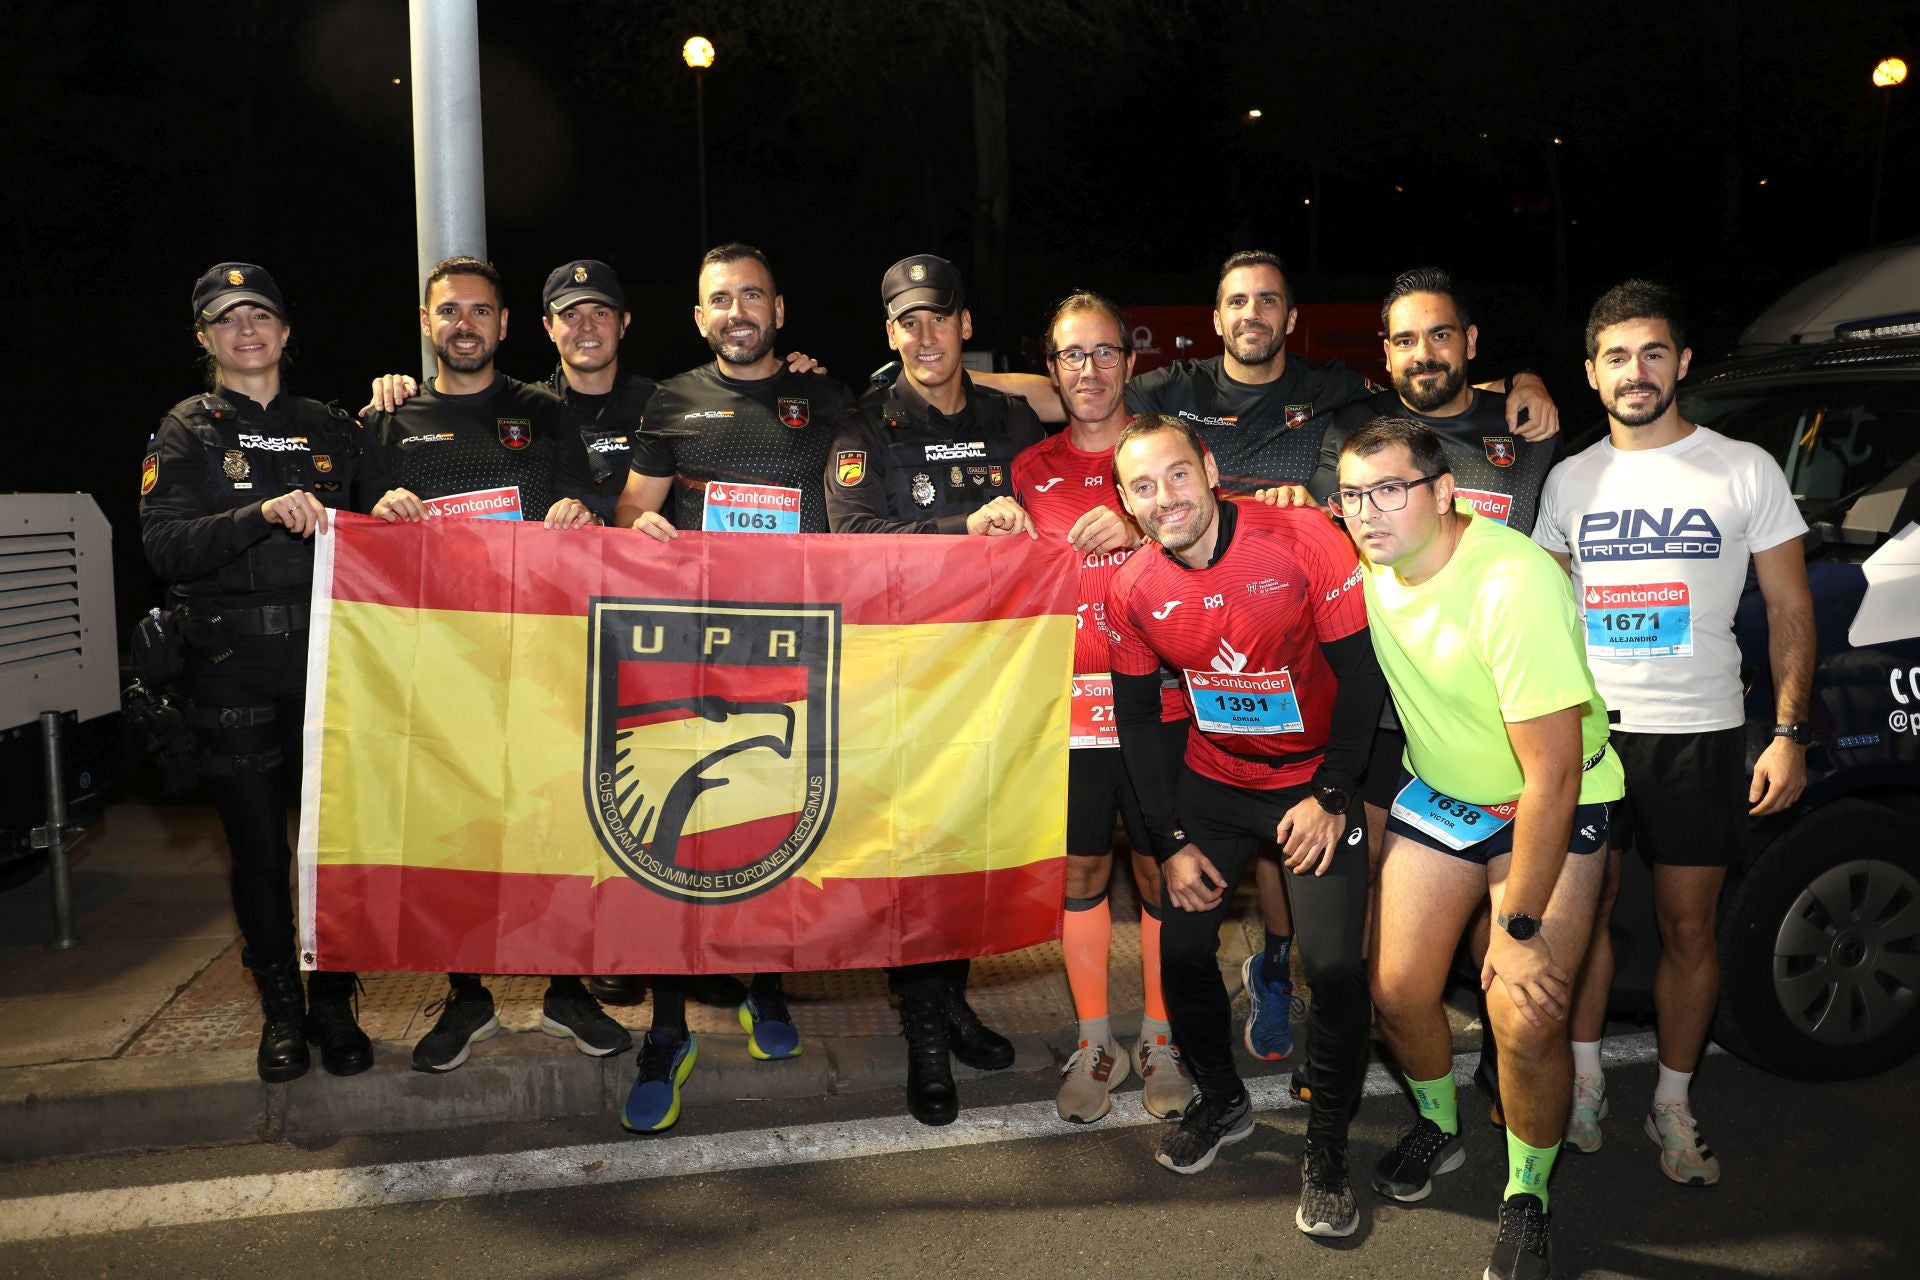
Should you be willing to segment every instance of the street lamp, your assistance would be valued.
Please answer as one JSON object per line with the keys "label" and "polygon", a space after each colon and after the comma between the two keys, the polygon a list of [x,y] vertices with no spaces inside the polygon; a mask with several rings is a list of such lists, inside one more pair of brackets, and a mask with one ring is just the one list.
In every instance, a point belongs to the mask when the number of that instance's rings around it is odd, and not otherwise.
{"label": "street lamp", "polygon": [[1885,155],[1888,132],[1892,89],[1903,83],[1907,77],[1907,64],[1899,57],[1888,57],[1877,63],[1873,70],[1871,79],[1873,86],[1882,91],[1882,111],[1879,134],[1870,215],[1868,247],[1877,243]]}
{"label": "street lamp", "polygon": [[708,247],[707,195],[704,129],[703,72],[714,63],[715,47],[706,37],[696,35],[688,39],[682,49],[683,60],[693,70],[696,87],[696,123],[699,208],[700,247],[703,253]]}

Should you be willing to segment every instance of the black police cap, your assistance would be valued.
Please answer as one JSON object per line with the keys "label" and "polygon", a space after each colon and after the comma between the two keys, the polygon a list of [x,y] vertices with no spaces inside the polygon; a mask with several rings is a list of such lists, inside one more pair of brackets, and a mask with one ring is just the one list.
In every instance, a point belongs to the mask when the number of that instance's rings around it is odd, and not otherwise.
{"label": "black police cap", "polygon": [[964,294],[960,273],[950,261],[930,254],[921,254],[902,259],[887,270],[882,282],[882,297],[888,320],[893,320],[914,309],[928,308],[945,313],[959,310],[963,304]]}
{"label": "black police cap", "polygon": [[195,321],[212,321],[232,307],[245,302],[252,302],[265,307],[284,319],[286,310],[280,288],[267,271],[258,265],[238,262],[222,262],[207,270],[196,282],[191,299]]}
{"label": "black police cap", "polygon": [[575,260],[557,268],[548,276],[543,293],[543,304],[549,313],[557,314],[584,301],[600,301],[620,311],[626,311],[626,302],[617,274],[608,264],[596,260]]}

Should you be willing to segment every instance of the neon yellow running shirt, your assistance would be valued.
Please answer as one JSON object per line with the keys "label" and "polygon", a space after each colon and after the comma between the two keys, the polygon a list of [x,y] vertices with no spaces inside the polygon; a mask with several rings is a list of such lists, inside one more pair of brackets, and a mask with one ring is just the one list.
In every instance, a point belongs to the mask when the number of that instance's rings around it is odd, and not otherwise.
{"label": "neon yellow running shirt", "polygon": [[1456,509],[1470,517],[1451,559],[1435,576],[1415,587],[1402,582],[1391,568],[1363,562],[1370,635],[1408,742],[1402,763],[1432,788],[1479,806],[1518,799],[1524,779],[1505,726],[1582,704],[1582,760],[1600,757],[1582,776],[1580,804],[1617,800],[1625,793],[1622,766],[1607,743],[1609,720],[1585,660],[1584,639],[1567,573],[1525,535],[1469,513],[1462,503]]}

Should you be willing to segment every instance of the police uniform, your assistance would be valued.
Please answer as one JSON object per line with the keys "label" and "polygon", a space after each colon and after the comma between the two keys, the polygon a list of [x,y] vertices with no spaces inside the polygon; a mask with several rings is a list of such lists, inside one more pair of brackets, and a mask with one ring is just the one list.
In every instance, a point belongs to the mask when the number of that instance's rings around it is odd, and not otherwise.
{"label": "police uniform", "polygon": [[[933,407],[907,377],[862,395],[844,417],[834,438],[825,483],[829,527],[834,533],[965,534],[967,515],[996,498],[1013,495],[1012,458],[1043,438],[1044,432],[1026,400],[975,385],[962,369],[963,404],[952,416]],[[1012,1065],[1013,1045],[981,1023],[963,996],[971,962],[961,959],[889,968],[889,988],[901,998],[902,1027],[909,1049],[908,1095],[910,1112],[925,1124],[948,1123],[958,1111],[947,1052],[976,1068],[995,1069]],[[964,309],[962,282],[953,264],[932,255],[916,255],[894,264],[883,277],[882,299],[890,322],[920,307],[958,316]]]}
{"label": "police uniform", "polygon": [[[283,393],[264,406],[241,394],[215,390],[180,402],[162,419],[142,466],[140,510],[144,550],[155,572],[168,582],[168,605],[185,640],[181,683],[200,767],[230,843],[233,903],[244,941],[243,960],[257,977],[270,1017],[296,1018],[300,1004],[285,814],[297,794],[314,543],[266,520],[263,503],[298,489],[334,511],[346,507],[357,465],[359,427],[340,409]],[[293,1030],[322,1045],[324,1064],[335,1074],[351,1074],[371,1066],[371,1048],[357,1029],[315,1027],[324,1004],[328,1017],[345,1010],[355,975],[315,973],[310,982],[313,1013]],[[252,264],[222,263],[207,274],[193,295],[196,317],[210,322],[235,305],[252,304],[285,314],[276,284]],[[307,1070],[306,1044],[289,1036],[272,1053],[263,1038],[260,1065],[263,1079],[289,1080]]]}

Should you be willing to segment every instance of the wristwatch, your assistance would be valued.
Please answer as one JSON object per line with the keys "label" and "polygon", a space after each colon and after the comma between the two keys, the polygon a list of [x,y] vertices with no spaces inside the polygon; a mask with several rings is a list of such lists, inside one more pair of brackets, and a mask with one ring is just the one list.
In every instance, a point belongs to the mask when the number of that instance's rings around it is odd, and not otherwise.
{"label": "wristwatch", "polygon": [[1811,744],[1813,737],[1811,725],[1803,721],[1788,723],[1778,723],[1773,726],[1772,736],[1776,738],[1788,738],[1795,744],[1805,746]]}
{"label": "wristwatch", "polygon": [[1540,925],[1536,917],[1523,913],[1495,913],[1495,923],[1506,931],[1516,941],[1527,941],[1538,933]]}
{"label": "wristwatch", "polygon": [[1313,795],[1316,800],[1327,813],[1338,815],[1347,814],[1351,804],[1351,792],[1342,788],[1330,785],[1315,788]]}

